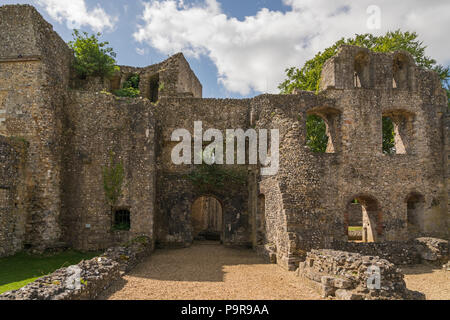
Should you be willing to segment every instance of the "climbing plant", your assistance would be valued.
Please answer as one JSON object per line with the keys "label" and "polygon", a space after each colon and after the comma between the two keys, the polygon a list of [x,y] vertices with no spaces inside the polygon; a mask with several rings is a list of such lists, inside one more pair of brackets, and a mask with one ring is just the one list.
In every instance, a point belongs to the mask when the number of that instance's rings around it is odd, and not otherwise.
{"label": "climbing plant", "polygon": [[195,187],[202,192],[214,191],[215,190],[223,190],[226,185],[230,185],[241,186],[247,184],[247,170],[244,168],[227,168],[223,165],[219,165],[215,164],[209,165],[204,163],[200,165],[197,165],[193,171],[187,175],[187,179],[190,180]]}
{"label": "climbing plant", "polygon": [[114,155],[111,151],[109,161],[109,163],[107,166],[103,167],[103,185],[107,201],[111,206],[111,207],[115,206],[118,200],[122,193],[122,189],[124,178],[124,169],[122,161],[116,163],[114,160]]}

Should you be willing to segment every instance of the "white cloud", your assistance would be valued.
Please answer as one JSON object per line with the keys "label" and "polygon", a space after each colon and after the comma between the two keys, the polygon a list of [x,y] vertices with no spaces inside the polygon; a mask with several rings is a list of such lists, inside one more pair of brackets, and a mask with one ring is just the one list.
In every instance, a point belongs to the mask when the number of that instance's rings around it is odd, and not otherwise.
{"label": "white cloud", "polygon": [[72,0],[68,1],[56,0],[36,0],[36,2],[44,8],[51,17],[59,22],[65,21],[68,28],[72,29],[76,28],[80,28],[87,25],[95,31],[102,31],[105,29],[113,29],[117,20],[118,19],[109,15],[98,5],[92,9],[88,9],[84,0]]}
{"label": "white cloud", "polygon": [[140,48],[136,48],[136,52],[137,54],[143,56],[141,55],[145,55],[145,51],[146,53],[145,49]]}
{"label": "white cloud", "polygon": [[[445,31],[450,29],[450,1],[424,0],[401,1],[383,0],[334,1],[320,0],[286,0],[282,1],[290,8],[287,12],[271,11],[263,8],[253,16],[248,16],[243,21],[224,15],[217,0],[206,0],[202,3],[187,5],[181,0],[154,0],[150,2],[144,2],[144,11],[141,17],[142,23],[133,37],[139,42],[147,43],[165,53],[170,54],[181,51],[190,56],[197,57],[205,54],[214,62],[218,69],[218,80],[229,91],[248,94],[251,89],[262,92],[278,92],[277,85],[285,78],[284,69],[291,66],[300,66],[317,52],[332,44],[341,37],[350,37],[357,33],[368,33],[383,34],[387,31],[398,29],[416,31],[424,42],[429,45],[427,53],[442,62],[450,61],[448,43]],[[365,10],[372,4],[381,7],[381,30],[369,30],[367,26],[368,15]]]}

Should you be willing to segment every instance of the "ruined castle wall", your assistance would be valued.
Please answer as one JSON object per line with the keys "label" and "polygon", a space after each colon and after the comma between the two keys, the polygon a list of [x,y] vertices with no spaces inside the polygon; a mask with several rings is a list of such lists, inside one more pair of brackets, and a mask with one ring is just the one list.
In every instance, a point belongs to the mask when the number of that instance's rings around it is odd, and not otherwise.
{"label": "ruined castle wall", "polygon": [[[225,137],[225,129],[248,128],[248,120],[249,100],[218,99],[172,98],[161,100],[157,107],[159,128],[158,133],[157,160],[158,168],[156,204],[157,208],[157,217],[155,221],[158,244],[163,245],[187,245],[192,242],[191,205],[199,197],[205,195],[213,196],[222,204],[223,220],[223,229],[222,241],[226,244],[247,244],[251,241],[250,237],[248,201],[248,190],[246,185],[236,185],[227,181],[223,188],[212,190],[200,190],[185,176],[195,169],[193,165],[174,165],[171,160],[172,149],[179,143],[171,141],[172,132],[177,129],[184,128],[190,131],[193,137],[194,121],[203,121],[203,133],[210,128],[220,129]],[[225,166],[229,169],[237,169],[241,166]],[[192,158],[194,153],[192,148]]]}
{"label": "ruined castle wall", "polygon": [[183,58],[178,59],[178,72],[177,91],[181,93],[192,93],[193,97],[198,98],[202,98],[202,86],[200,82],[195,74],[191,69],[188,62]]}
{"label": "ruined castle wall", "polygon": [[[448,229],[446,225],[448,210],[445,204],[444,167],[442,156],[442,134],[440,130],[445,103],[438,79],[432,73],[411,68],[408,77],[411,86],[406,88],[388,88],[388,83],[392,84],[392,78],[388,79],[392,61],[389,55],[373,54],[369,61],[380,63],[380,69],[373,74],[367,73],[367,82],[376,88],[333,89],[340,85],[327,82],[326,72],[334,68],[325,69],[324,83],[329,83],[328,89],[316,94],[305,92],[289,96],[259,96],[252,101],[252,108],[258,112],[257,128],[280,128],[280,169],[276,177],[261,180],[260,190],[266,194],[266,222],[272,225],[267,232],[268,241],[277,243],[278,263],[292,269],[297,258],[301,259],[307,251],[314,248],[329,247],[333,241],[347,241],[347,225],[346,216],[349,203],[355,198],[362,201],[370,216],[374,241],[389,241],[404,240],[417,235],[410,233],[408,222],[408,199],[415,196],[423,202],[415,205],[421,208],[419,214],[420,234],[447,237]],[[306,119],[309,114],[319,115],[326,122],[333,147],[325,153],[314,153],[306,145]],[[382,153],[382,117],[386,115],[400,120],[399,131],[404,144],[404,153],[388,155]],[[340,79],[347,86],[354,72],[348,67]],[[348,60],[344,49],[344,56],[337,56],[334,61]],[[267,219],[276,215],[275,223]],[[282,200],[281,206],[272,199]],[[274,235],[274,229],[281,230]]]}
{"label": "ruined castle wall", "polygon": [[11,255],[21,250],[24,246],[27,218],[27,196],[26,187],[24,182],[27,178],[26,174],[25,165],[27,146],[27,142],[17,139],[0,136],[0,233],[0,257]]}
{"label": "ruined castle wall", "polygon": [[27,164],[32,180],[27,182],[31,201],[29,205],[29,225],[26,243],[42,248],[54,245],[60,238],[59,216],[60,212],[60,188],[61,114],[64,94],[68,82],[71,53],[67,46],[52,29],[51,25],[44,21],[41,15],[31,6],[2,6],[0,10],[0,40],[2,47],[0,57],[0,108],[2,116],[0,120],[0,133],[7,136],[24,138],[29,144]]}
{"label": "ruined castle wall", "polygon": [[[121,243],[139,235],[147,235],[153,240],[155,188],[155,134],[154,130],[155,122],[153,111],[154,107],[148,100],[119,98],[106,94],[73,91],[69,97],[71,102],[66,107],[65,121],[63,133],[65,144],[63,159],[63,179],[64,191],[63,200],[64,208],[63,215],[64,235],[65,240],[76,248],[87,250],[103,249],[114,244]],[[111,154],[115,163],[122,161],[125,174],[122,190],[122,195],[112,209],[107,200],[103,183],[103,167],[111,165],[110,158]],[[130,210],[131,230],[113,231],[113,209],[125,209]]]}

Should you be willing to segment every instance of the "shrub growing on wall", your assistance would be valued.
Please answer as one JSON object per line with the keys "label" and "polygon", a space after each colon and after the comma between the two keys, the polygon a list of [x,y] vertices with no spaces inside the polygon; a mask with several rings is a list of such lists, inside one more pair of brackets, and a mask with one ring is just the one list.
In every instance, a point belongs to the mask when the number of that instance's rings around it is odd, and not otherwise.
{"label": "shrub growing on wall", "polygon": [[140,92],[139,88],[140,78],[139,74],[134,74],[129,77],[124,83],[122,89],[121,89],[114,91],[114,94],[120,97],[129,97],[134,98],[139,96]]}
{"label": "shrub growing on wall", "polygon": [[73,67],[79,78],[85,78],[91,76],[95,76],[105,78],[111,77],[115,71],[119,70],[118,66],[116,66],[116,55],[112,48],[108,47],[109,42],[99,42],[100,33],[90,35],[86,32],[81,32],[75,29],[72,34],[74,39],[68,43],[69,46],[74,52],[75,57]]}

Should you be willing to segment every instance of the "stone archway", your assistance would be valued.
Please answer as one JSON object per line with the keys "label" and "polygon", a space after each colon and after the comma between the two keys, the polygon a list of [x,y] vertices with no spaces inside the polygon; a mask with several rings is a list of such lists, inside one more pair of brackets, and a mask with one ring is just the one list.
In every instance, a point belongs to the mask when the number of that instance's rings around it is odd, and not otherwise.
{"label": "stone archway", "polygon": [[382,236],[382,231],[383,227],[382,222],[382,214],[377,200],[371,196],[363,195],[358,195],[353,198],[347,205],[345,221],[348,240],[362,242],[378,242]]}
{"label": "stone archway", "polygon": [[191,209],[191,219],[193,240],[206,240],[223,241],[223,211],[222,204],[214,196],[199,196],[193,203]]}

